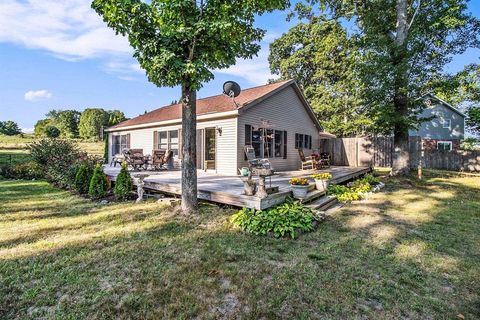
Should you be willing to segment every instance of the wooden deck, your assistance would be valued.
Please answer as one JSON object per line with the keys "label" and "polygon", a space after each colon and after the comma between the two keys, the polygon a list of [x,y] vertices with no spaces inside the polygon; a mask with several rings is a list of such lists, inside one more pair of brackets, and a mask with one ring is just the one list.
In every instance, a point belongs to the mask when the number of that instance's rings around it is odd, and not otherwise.
{"label": "wooden deck", "polygon": [[[285,201],[286,197],[290,195],[290,187],[288,180],[293,177],[308,177],[315,172],[330,172],[332,175],[331,183],[341,183],[353,179],[370,171],[369,167],[352,167],[336,166],[325,170],[307,171],[299,171],[279,172],[271,178],[271,186],[279,186],[279,192],[262,199],[252,196],[242,195],[243,187],[243,183],[238,176],[228,176],[198,171],[197,186],[198,184],[198,198],[204,200],[241,207],[246,207],[260,209],[265,209]],[[175,171],[147,172],[151,175],[145,179],[145,189],[158,192],[176,195],[181,195],[181,171],[176,170]],[[119,167],[116,168],[105,166],[105,173],[114,181],[120,169]],[[269,178],[267,178],[267,186],[270,186]]]}

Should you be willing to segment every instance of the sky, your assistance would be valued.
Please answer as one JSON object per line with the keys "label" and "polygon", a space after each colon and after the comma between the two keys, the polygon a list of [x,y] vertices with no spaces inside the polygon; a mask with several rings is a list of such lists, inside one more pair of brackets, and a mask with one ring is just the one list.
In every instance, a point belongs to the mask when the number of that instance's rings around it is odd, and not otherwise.
{"label": "sky", "polygon": [[[166,105],[180,97],[180,88],[159,88],[148,82],[144,72],[132,56],[132,51],[126,39],[117,35],[105,25],[97,14],[91,9],[89,0],[0,0],[0,121],[13,120],[26,132],[31,132],[37,120],[45,118],[45,114],[51,109],[75,109],[80,111],[89,107],[100,107],[106,109],[117,109],[123,111],[127,117],[133,117]],[[248,60],[238,60],[235,65],[227,69],[214,71],[215,79],[205,84],[198,94],[199,98],[222,93],[222,83],[228,80],[237,81],[244,88],[265,84],[268,80],[276,77],[270,74],[268,63],[268,44],[292,27],[294,22],[285,22],[287,12],[276,11],[256,18],[256,26],[266,30],[266,35],[261,43],[262,48],[256,58]],[[462,69],[464,65],[480,61],[480,50],[468,50],[465,54],[456,57],[445,69],[449,72],[454,72]],[[480,7],[479,0],[473,0],[470,4],[470,10],[475,16],[480,17]]]}

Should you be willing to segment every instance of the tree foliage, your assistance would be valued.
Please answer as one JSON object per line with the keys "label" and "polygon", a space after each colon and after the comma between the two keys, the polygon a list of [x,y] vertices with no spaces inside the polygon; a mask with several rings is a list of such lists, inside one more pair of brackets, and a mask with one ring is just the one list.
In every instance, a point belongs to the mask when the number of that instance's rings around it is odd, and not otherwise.
{"label": "tree foliage", "polygon": [[112,111],[107,111],[108,115],[108,121],[107,126],[113,126],[117,124],[126,120],[127,120],[124,113],[122,111],[116,110],[110,110]]}
{"label": "tree foliage", "polygon": [[52,124],[52,120],[50,119],[42,119],[37,121],[34,127],[34,133],[36,137],[44,137],[45,135],[45,131],[46,127]]}
{"label": "tree foliage", "polygon": [[[360,68],[364,91],[365,104],[376,123],[378,131],[389,132],[397,126],[405,130],[414,127],[422,120],[417,117],[423,106],[417,98],[423,95],[429,89],[432,82],[443,74],[444,66],[452,60],[453,55],[463,53],[467,48],[480,46],[480,21],[467,12],[467,0],[447,0],[407,1],[407,35],[403,47],[399,49],[395,41],[397,18],[396,7],[404,0],[371,1],[346,0],[317,0],[308,2],[318,4],[334,18],[347,18],[356,24],[353,30],[362,54]],[[408,99],[407,113],[399,114],[395,107],[396,90],[405,93]],[[406,86],[396,89],[395,82],[400,72],[407,72]]]}
{"label": "tree foliage", "polygon": [[45,131],[44,132],[46,137],[51,138],[56,138],[60,136],[61,132],[56,126],[52,125],[48,125],[45,129]]}
{"label": "tree foliage", "polygon": [[323,15],[317,16],[309,15],[270,45],[269,63],[271,71],[275,74],[279,74],[281,79],[295,79],[302,88],[309,102],[316,113],[319,120],[325,130],[340,136],[361,134],[370,123],[369,119],[361,113],[362,101],[360,95],[361,83],[358,78],[357,68],[358,52],[354,42],[347,36],[347,32],[338,21],[326,19]]}
{"label": "tree foliage", "polygon": [[471,106],[467,111],[467,116],[466,123],[469,128],[472,132],[473,133],[479,136],[480,136],[480,106]]}
{"label": "tree foliage", "polygon": [[20,128],[17,123],[13,121],[8,120],[6,121],[0,121],[0,134],[11,136],[13,135],[17,135],[22,133]]}
{"label": "tree foliage", "polygon": [[134,50],[134,56],[146,72],[149,81],[158,86],[182,86],[182,139],[183,143],[182,190],[182,207],[184,212],[195,211],[197,207],[196,168],[196,91],[202,87],[202,83],[214,78],[211,70],[226,68],[234,64],[237,58],[250,58],[257,54],[260,48],[258,41],[262,39],[265,31],[254,26],[255,15],[276,9],[284,9],[288,4],[288,0],[253,0],[231,1],[201,0],[153,0],[148,3],[140,0],[94,0],[92,6],[103,18],[106,23],[118,33],[127,37]]}
{"label": "tree foliage", "polygon": [[79,124],[79,134],[81,138],[85,139],[100,140],[102,127],[106,127],[108,123],[109,119],[109,114],[104,109],[98,108],[86,108],[82,113],[80,117]]}

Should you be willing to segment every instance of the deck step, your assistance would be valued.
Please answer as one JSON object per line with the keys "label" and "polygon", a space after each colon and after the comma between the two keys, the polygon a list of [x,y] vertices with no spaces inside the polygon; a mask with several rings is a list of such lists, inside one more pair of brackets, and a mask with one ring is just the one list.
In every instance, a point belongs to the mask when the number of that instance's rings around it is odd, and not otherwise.
{"label": "deck step", "polygon": [[333,196],[324,196],[322,197],[317,199],[317,200],[310,203],[306,205],[308,207],[312,209],[321,210],[325,210],[336,204],[337,202],[336,198]]}
{"label": "deck step", "polygon": [[308,192],[306,197],[302,199],[301,200],[302,203],[308,203],[313,201],[325,195],[325,191],[320,191],[315,189],[313,190]]}

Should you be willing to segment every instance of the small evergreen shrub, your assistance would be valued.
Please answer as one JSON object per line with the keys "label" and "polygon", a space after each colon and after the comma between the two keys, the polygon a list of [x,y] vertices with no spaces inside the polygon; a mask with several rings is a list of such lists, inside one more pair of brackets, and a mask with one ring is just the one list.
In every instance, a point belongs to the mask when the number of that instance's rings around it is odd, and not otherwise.
{"label": "small evergreen shrub", "polygon": [[119,174],[117,175],[115,183],[114,192],[116,198],[120,200],[126,200],[130,194],[132,189],[133,185],[132,179],[127,169],[127,164],[123,161],[122,166],[122,167]]}
{"label": "small evergreen shrub", "polygon": [[98,199],[106,196],[108,191],[108,181],[106,176],[100,164],[97,164],[93,173],[92,177],[90,181],[88,192],[89,196],[90,196],[95,199]]}
{"label": "small evergreen shrub", "polygon": [[77,192],[81,194],[85,194],[89,193],[90,181],[92,177],[92,171],[90,167],[85,163],[83,163],[78,166],[74,182],[74,187]]}
{"label": "small evergreen shrub", "polygon": [[245,231],[257,235],[266,235],[271,233],[277,238],[285,236],[293,238],[298,237],[299,231],[304,232],[309,232],[314,230],[313,222],[315,218],[314,212],[307,207],[303,206],[300,202],[289,199],[288,201],[284,203],[266,210],[259,210],[247,208],[243,208],[237,213],[232,216],[230,221]]}
{"label": "small evergreen shrub", "polygon": [[56,126],[50,125],[45,128],[45,136],[49,138],[56,138],[60,136],[61,132]]}

